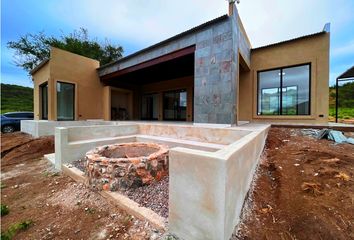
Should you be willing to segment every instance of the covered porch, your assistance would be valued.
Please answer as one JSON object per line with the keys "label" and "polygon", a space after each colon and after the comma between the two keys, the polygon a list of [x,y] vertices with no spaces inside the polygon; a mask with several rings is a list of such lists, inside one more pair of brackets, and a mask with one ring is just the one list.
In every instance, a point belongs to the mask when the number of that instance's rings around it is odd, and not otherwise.
{"label": "covered porch", "polygon": [[104,84],[104,100],[105,104],[106,120],[145,120],[168,121],[184,121],[193,122],[194,76],[194,58],[195,46],[191,46],[135,65],[124,68],[100,77],[101,82]]}

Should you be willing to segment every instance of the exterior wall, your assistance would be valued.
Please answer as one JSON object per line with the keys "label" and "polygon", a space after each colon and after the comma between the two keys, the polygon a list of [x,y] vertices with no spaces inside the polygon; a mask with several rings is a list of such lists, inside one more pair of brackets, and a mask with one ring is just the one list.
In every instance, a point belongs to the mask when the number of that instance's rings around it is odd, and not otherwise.
{"label": "exterior wall", "polygon": [[[319,35],[283,43],[276,45],[253,50],[251,54],[251,72],[240,72],[240,120],[252,121],[281,122],[291,122],[324,123],[328,122],[329,72],[329,33],[324,33]],[[257,71],[289,66],[306,63],[311,63],[311,84],[310,103],[311,115],[305,116],[257,116]],[[323,117],[318,116],[323,114]]]}
{"label": "exterior wall", "polygon": [[56,87],[57,81],[71,83],[75,84],[75,120],[96,119],[103,119],[103,86],[98,77],[96,69],[99,67],[99,62],[95,60],[88,58],[62,50],[56,48],[52,48],[51,53],[50,66],[51,64],[50,75],[53,80],[53,87],[51,92],[54,103],[53,108],[53,114],[51,120],[57,120]]}
{"label": "exterior wall", "polygon": [[103,100],[103,117],[105,121],[110,121],[111,119],[111,87],[109,86],[104,86],[103,89],[102,102]]}
{"label": "exterior wall", "polygon": [[240,215],[244,200],[250,187],[253,176],[261,153],[264,146],[269,126],[263,126],[259,130],[250,132],[245,136],[222,149],[213,153],[209,153],[192,149],[176,147],[170,150],[169,161],[169,187],[174,190],[169,192],[169,231],[182,239],[230,239],[235,226],[239,223]]}
{"label": "exterior wall", "polygon": [[21,123],[21,132],[24,132],[29,134],[35,137],[54,135],[56,126],[57,127],[78,126],[85,126],[106,125],[115,125],[119,124],[117,122],[107,121],[96,120],[82,121],[63,121],[41,120],[22,120]]}
{"label": "exterior wall", "polygon": [[[42,110],[41,107],[41,102],[40,85],[46,82],[48,82],[48,95],[53,87],[53,82],[50,77],[50,62],[48,62],[43,66],[33,75],[34,89],[33,94],[34,94],[33,98],[34,104],[34,119],[37,120],[41,119]],[[48,96],[48,119],[49,117],[51,119],[53,115],[52,109],[53,103],[53,99]]]}

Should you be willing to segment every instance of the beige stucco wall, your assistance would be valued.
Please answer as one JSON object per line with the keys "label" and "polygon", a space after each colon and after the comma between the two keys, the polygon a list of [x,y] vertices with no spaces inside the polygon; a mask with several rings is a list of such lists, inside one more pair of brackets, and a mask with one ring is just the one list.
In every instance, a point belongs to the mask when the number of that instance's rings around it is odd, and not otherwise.
{"label": "beige stucco wall", "polygon": [[[263,48],[251,50],[251,71],[240,72],[239,99],[239,110],[238,112],[239,120],[250,121],[276,122],[323,123],[328,122],[329,68],[329,32],[317,35]],[[307,116],[257,116],[257,73],[258,71],[307,63],[311,63],[311,115]],[[323,114],[323,118],[318,116]]]}
{"label": "beige stucco wall", "polygon": [[[42,111],[40,103],[40,98],[41,98],[39,86],[44,83],[48,81],[48,96],[51,88],[52,90],[53,86],[53,81],[51,81],[50,74],[50,62],[48,62],[44,65],[32,76],[34,84],[34,89],[33,94],[34,94],[33,98],[34,104],[34,119],[38,121],[41,117]],[[53,114],[51,110],[49,113],[50,108],[51,109],[53,108],[49,107],[53,105],[53,99],[49,97],[48,98],[48,118],[52,117]]]}
{"label": "beige stucco wall", "polygon": [[75,120],[98,119],[104,118],[103,111],[103,86],[100,81],[96,71],[99,66],[99,62],[95,60],[75,54],[56,48],[51,48],[50,61],[33,74],[34,84],[35,88],[34,93],[34,108],[36,119],[40,119],[40,111],[39,90],[38,86],[43,82],[48,81],[48,120],[57,120],[56,87],[57,81],[71,83],[75,84]]}

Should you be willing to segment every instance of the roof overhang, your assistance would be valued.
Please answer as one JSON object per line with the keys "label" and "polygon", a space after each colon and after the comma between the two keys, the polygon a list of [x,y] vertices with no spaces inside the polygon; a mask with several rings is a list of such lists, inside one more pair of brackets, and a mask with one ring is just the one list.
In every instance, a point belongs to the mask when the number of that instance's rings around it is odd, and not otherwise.
{"label": "roof overhang", "polygon": [[354,78],[354,66],[353,66],[347,70],[339,76],[338,75],[337,79],[349,79]]}
{"label": "roof overhang", "polygon": [[125,68],[124,69],[113,72],[106,75],[100,76],[101,80],[106,80],[119,77],[123,75],[125,75],[134,72],[159,64],[173,60],[187,55],[192,54],[195,52],[195,45],[189,47],[175,51],[147,61]]}
{"label": "roof overhang", "polygon": [[32,75],[34,74],[39,70],[45,65],[47,64],[45,63],[48,63],[50,59],[48,58],[46,59],[45,59],[41,62],[34,68],[30,71],[31,76]]}

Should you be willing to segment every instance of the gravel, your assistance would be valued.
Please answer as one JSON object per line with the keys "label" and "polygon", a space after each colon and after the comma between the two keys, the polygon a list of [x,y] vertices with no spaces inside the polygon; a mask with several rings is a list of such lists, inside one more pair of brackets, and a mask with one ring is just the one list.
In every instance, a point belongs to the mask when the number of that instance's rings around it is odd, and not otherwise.
{"label": "gravel", "polygon": [[140,187],[133,189],[128,189],[124,191],[119,191],[124,195],[128,197],[144,207],[146,207],[152,210],[164,218],[168,218],[168,204],[169,194],[168,190],[169,184],[169,180],[168,175],[158,182],[154,182],[151,184]]}
{"label": "gravel", "polygon": [[74,166],[83,172],[86,172],[86,168],[85,170],[86,165],[86,161],[83,157],[82,159],[79,159],[72,162],[73,167]]}
{"label": "gravel", "polygon": [[[120,190],[120,193],[126,196],[140,205],[148,208],[152,210],[164,218],[168,218],[168,197],[169,193],[168,190],[169,184],[169,180],[168,176],[163,178],[158,182],[154,182],[149,185],[145,185],[141,187],[136,188],[132,188],[125,190]],[[86,172],[85,166],[86,162],[84,158],[73,161],[72,165],[84,172]]]}

